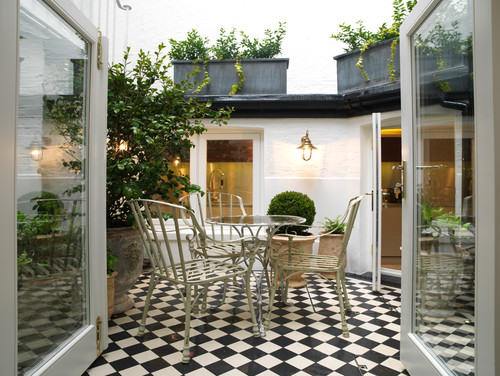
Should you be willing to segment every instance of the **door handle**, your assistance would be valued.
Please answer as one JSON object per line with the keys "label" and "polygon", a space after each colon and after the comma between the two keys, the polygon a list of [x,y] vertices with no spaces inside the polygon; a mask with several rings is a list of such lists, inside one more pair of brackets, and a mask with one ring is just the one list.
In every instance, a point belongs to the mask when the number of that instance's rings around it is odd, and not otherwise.
{"label": "door handle", "polygon": [[400,170],[401,176],[401,183],[396,183],[395,185],[394,192],[396,199],[399,199],[399,197],[404,198],[404,183],[405,179],[406,161],[402,161],[402,165],[397,165],[392,167],[393,170]]}

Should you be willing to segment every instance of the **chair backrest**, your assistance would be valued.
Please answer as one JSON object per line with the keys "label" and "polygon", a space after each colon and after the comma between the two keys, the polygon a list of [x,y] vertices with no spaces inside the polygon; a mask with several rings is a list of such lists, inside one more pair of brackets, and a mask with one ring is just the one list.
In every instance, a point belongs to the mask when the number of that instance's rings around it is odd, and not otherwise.
{"label": "chair backrest", "polygon": [[207,199],[208,217],[229,216],[243,215],[247,215],[242,198],[240,196],[233,194],[221,192],[207,192]]}
{"label": "chair backrest", "polygon": [[[147,253],[150,259],[155,273],[161,274],[173,280],[186,280],[188,271],[185,264],[186,260],[183,250],[183,239],[188,240],[190,242],[197,241],[198,237],[203,230],[196,220],[195,212],[182,206],[148,199],[137,199],[128,201],[132,209],[138,230],[139,230]],[[167,220],[173,222],[173,227],[167,223],[164,213],[169,213],[172,218]],[[191,221],[192,226],[182,226],[184,218]],[[179,265],[175,268],[168,268],[172,265]],[[165,253],[163,250],[162,244],[164,244]]]}
{"label": "chair backrest", "polygon": [[364,197],[362,194],[351,199],[350,200],[346,211],[343,218],[347,223],[345,228],[344,237],[342,243],[341,250],[339,256],[339,265],[342,265],[344,258],[346,254],[347,247],[352,231],[354,224],[359,208],[361,201]]}
{"label": "chair backrest", "polygon": [[[207,202],[207,217],[204,216],[204,210],[200,193],[195,193],[184,196],[179,200],[181,205],[194,211],[196,219],[211,238],[221,240],[230,240],[240,237],[231,226],[209,223],[205,222],[206,218],[215,217],[226,216],[247,215],[244,206],[243,202],[241,197],[233,194],[218,192],[207,192],[206,196]],[[184,218],[186,225],[190,225],[189,221]]]}

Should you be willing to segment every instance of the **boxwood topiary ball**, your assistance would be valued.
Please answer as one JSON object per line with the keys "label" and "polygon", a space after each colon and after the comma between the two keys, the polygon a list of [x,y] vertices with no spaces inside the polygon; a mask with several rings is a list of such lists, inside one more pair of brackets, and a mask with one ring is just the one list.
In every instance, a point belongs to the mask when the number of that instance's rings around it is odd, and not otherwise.
{"label": "boxwood topiary ball", "polygon": [[[314,202],[305,194],[293,191],[285,191],[273,197],[269,205],[267,213],[269,215],[290,215],[302,217],[306,219],[305,225],[311,225],[313,222],[315,217],[316,211]],[[286,228],[284,227],[279,230],[279,233],[295,233],[299,234],[303,233],[304,228],[298,227],[290,226]]]}

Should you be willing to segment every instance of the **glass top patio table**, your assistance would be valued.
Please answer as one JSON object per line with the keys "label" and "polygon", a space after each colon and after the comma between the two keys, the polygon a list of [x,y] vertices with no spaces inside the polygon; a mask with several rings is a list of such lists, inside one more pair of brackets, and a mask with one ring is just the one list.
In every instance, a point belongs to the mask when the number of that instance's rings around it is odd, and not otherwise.
{"label": "glass top patio table", "polygon": [[[301,217],[288,215],[240,215],[238,216],[227,216],[211,217],[206,219],[207,223],[218,225],[226,225],[234,227],[241,237],[247,228],[252,236],[258,236],[261,229],[265,228],[266,234],[266,239],[262,257],[257,259],[262,263],[262,269],[260,273],[253,273],[256,281],[255,285],[256,293],[257,318],[259,325],[259,330],[262,337],[266,336],[263,323],[262,303],[263,287],[263,279],[266,274],[266,270],[269,262],[269,252],[272,238],[281,226],[298,225],[305,223],[306,219]],[[266,278],[269,283],[269,273]]]}
{"label": "glass top patio table", "polygon": [[238,226],[238,225],[242,226],[279,227],[285,225],[297,225],[305,222],[305,219],[301,217],[288,215],[241,215],[237,216],[227,216],[211,217],[206,220],[209,223],[228,225]]}

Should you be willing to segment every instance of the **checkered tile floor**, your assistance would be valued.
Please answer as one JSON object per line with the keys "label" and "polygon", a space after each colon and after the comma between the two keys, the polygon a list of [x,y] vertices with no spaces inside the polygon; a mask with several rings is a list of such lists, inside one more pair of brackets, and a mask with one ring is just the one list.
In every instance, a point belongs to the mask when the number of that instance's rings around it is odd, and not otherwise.
{"label": "checkered tile floor", "polygon": [[[256,338],[252,336],[250,315],[247,311],[246,298],[237,291],[229,293],[225,304],[209,310],[204,314],[197,314],[192,321],[191,338],[191,349],[193,356],[189,364],[181,364],[181,351],[183,343],[184,315],[178,293],[169,286],[158,284],[153,298],[145,335],[141,338],[136,335],[146,295],[149,276],[144,274],[130,293],[135,298],[136,307],[123,314],[114,316],[109,323],[109,335],[111,342],[108,349],[94,362],[84,375],[163,375],[167,376],[184,375],[271,375],[408,375],[399,360],[400,290],[392,287],[383,287],[382,293],[372,293],[369,282],[348,278],[347,284],[353,311],[346,314],[351,338],[343,338],[340,326],[340,317],[336,297],[329,284],[316,277],[308,276],[311,301],[306,289],[291,289],[288,300],[294,306],[283,306],[279,301],[274,305],[270,330],[264,338]],[[220,297],[221,287],[214,287],[210,294],[215,300]]]}

